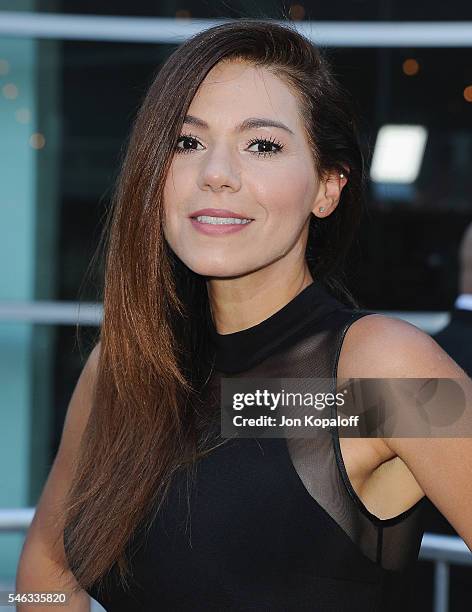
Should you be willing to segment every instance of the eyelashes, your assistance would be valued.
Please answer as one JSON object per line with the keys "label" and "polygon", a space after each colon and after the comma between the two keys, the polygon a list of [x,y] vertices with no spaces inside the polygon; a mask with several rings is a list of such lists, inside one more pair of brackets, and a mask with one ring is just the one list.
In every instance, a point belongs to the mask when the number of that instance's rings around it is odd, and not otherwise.
{"label": "eyelashes", "polygon": [[[258,156],[269,157],[278,154],[285,146],[275,138],[269,138],[271,139],[257,138],[253,138],[246,143],[246,146],[251,146],[255,144],[259,144],[266,146],[275,147],[275,151],[252,151],[250,152]],[[196,136],[189,134],[183,134],[178,138],[175,150],[177,154],[187,154],[198,150],[193,148],[185,148],[177,146],[180,142],[189,141],[194,143],[198,143]]]}
{"label": "eyelashes", "polygon": [[254,144],[262,144],[265,146],[267,145],[275,147],[277,149],[274,151],[255,151],[254,153],[258,155],[266,156],[270,156],[279,153],[283,149],[284,145],[274,138],[267,139],[257,138],[252,138],[247,144],[247,146],[251,146]]}

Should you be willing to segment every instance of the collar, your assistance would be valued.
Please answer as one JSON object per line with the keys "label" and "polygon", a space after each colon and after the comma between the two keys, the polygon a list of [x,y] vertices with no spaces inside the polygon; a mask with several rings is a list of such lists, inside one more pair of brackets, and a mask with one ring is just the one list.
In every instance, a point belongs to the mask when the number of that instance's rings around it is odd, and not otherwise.
{"label": "collar", "polygon": [[277,351],[278,348],[291,342],[303,332],[308,324],[321,319],[330,313],[346,306],[331,295],[321,281],[314,281],[294,297],[290,302],[261,322],[251,327],[227,334],[218,333],[211,318],[210,325],[210,340],[215,350],[215,366],[217,370],[229,373],[241,372],[247,370]]}

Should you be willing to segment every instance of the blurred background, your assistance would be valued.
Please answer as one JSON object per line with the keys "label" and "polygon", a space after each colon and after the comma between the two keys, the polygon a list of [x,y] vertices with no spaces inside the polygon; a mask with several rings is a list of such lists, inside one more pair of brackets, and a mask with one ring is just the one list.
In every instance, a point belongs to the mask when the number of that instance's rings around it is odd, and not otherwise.
{"label": "blurred background", "polygon": [[[366,214],[350,259],[349,286],[363,306],[407,319],[433,334],[446,326],[460,289],[458,247],[465,229],[472,221],[472,7],[471,1],[343,0],[290,2],[204,0],[62,1],[0,0],[0,509],[0,584],[12,585],[24,535],[13,526],[17,516],[5,511],[34,507],[57,450],[68,402],[95,336],[101,312],[97,297],[101,281],[100,273],[84,278],[97,245],[121,151],[136,110],[161,63],[186,37],[219,19],[245,17],[290,18],[329,54],[339,80],[350,90],[360,118],[361,136],[370,176]],[[411,609],[434,610],[465,610],[470,608],[462,590],[472,576],[472,567],[441,565],[425,559],[419,562],[418,587],[412,593]],[[434,590],[434,576],[442,576],[446,595]],[[76,322],[80,323],[81,346],[76,345]]]}

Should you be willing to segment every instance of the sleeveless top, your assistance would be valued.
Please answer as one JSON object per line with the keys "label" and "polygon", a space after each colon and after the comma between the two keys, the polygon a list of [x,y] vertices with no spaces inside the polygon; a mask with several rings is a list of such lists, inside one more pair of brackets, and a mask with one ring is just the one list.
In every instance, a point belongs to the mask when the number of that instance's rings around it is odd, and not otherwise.
{"label": "sleeveless top", "polygon": [[[105,591],[98,591],[95,585],[87,592],[110,612],[139,611],[206,612],[210,611],[299,612],[374,612],[397,611],[408,602],[409,576],[417,560],[423,532],[422,521],[425,496],[406,511],[392,518],[380,519],[367,509],[350,483],[341,452],[337,427],[329,429],[316,428],[316,434],[311,438],[276,437],[248,437],[218,438],[223,442],[197,461],[191,485],[185,470],[176,473],[167,496],[146,539],[136,535],[129,544],[134,582],[126,591],[113,579]],[[211,321],[210,339],[214,350],[214,365],[207,400],[215,414],[220,414],[221,379],[238,377],[331,378],[335,384],[339,354],[346,331],[354,321],[372,312],[349,307],[334,298],[320,281],[315,281],[294,297],[289,303],[257,325],[231,334],[219,334]]]}

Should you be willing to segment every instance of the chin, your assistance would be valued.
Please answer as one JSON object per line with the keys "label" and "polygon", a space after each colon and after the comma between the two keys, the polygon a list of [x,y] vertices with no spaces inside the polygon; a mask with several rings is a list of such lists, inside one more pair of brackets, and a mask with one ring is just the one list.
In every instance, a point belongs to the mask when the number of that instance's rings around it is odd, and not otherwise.
{"label": "chin", "polygon": [[236,266],[227,262],[229,261],[219,262],[215,259],[208,261],[204,261],[200,259],[196,261],[188,261],[184,263],[194,272],[202,276],[216,278],[230,278],[246,275],[250,270],[240,265]]}

